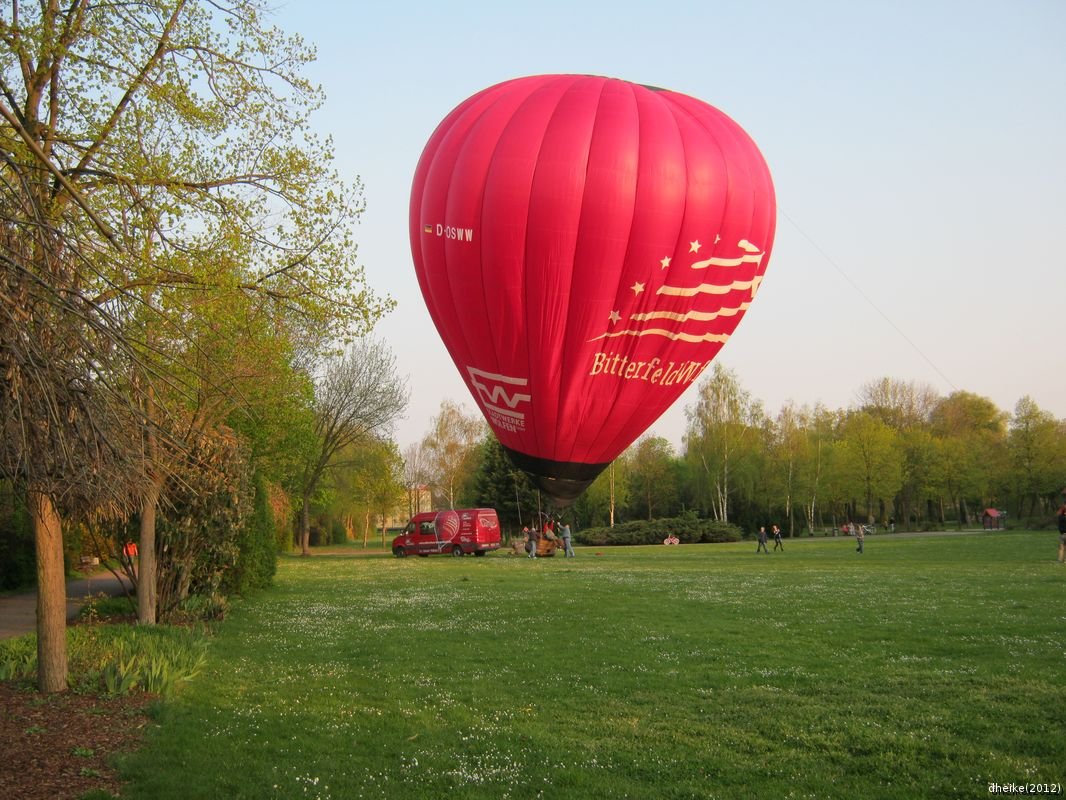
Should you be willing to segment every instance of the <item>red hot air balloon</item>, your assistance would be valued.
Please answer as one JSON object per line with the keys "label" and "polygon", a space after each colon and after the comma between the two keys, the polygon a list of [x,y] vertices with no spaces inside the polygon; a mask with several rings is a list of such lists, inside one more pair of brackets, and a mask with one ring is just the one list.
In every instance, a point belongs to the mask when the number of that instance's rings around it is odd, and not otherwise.
{"label": "red hot air balloon", "polygon": [[574,75],[548,75],[516,79],[485,89],[457,106],[440,124],[427,143],[414,175],[409,217],[411,245],[418,280],[432,319],[470,391],[510,458],[562,507],[569,503],[698,378],[736,327],[757,292],[770,255],[776,222],[774,189],[766,163],[748,135],[720,110],[683,94],[603,77]]}

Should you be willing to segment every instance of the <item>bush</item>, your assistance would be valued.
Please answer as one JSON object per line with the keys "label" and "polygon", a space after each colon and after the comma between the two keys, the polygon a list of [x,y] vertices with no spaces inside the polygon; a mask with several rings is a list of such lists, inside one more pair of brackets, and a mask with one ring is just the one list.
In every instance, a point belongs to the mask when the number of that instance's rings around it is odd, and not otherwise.
{"label": "bush", "polygon": [[[100,692],[123,694],[139,691],[165,695],[171,693],[181,682],[189,680],[199,672],[206,660],[206,641],[203,634],[190,628],[115,625],[111,626],[79,626],[67,629],[70,687],[77,691]],[[27,635],[0,642],[0,680],[34,678],[37,669],[36,634]]]}
{"label": "bush", "polygon": [[268,483],[261,473],[256,473],[254,480],[253,512],[237,533],[237,558],[231,569],[224,575],[221,589],[227,593],[245,594],[249,591],[269,586],[275,574],[277,558],[275,521],[271,509]]}
{"label": "bush", "polygon": [[36,581],[36,569],[34,537],[27,512],[20,498],[14,494],[9,484],[0,481],[0,591],[18,589],[34,586]]}
{"label": "bush", "polygon": [[712,520],[702,520],[689,516],[687,517],[627,522],[612,527],[599,527],[586,529],[575,533],[574,538],[577,543],[590,546],[635,545],[661,544],[668,536],[676,536],[681,543],[714,543],[740,541],[743,533],[737,526]]}

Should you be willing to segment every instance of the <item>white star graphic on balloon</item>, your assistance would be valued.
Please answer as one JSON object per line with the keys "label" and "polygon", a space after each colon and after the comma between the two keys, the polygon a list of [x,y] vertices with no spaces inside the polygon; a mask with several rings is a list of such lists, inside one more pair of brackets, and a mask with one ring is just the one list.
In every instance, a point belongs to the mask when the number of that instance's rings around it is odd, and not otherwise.
{"label": "white star graphic on balloon", "polygon": [[668,256],[663,258],[660,262],[662,270],[669,267],[671,262],[671,257]]}
{"label": "white star graphic on balloon", "polygon": [[690,248],[689,253],[697,253],[702,246],[702,244],[697,240],[690,243]]}
{"label": "white star graphic on balloon", "polygon": [[645,283],[636,282],[631,288],[637,296],[645,290]]}
{"label": "white star graphic on balloon", "polygon": [[716,235],[714,244],[720,243],[721,237],[720,235]]}
{"label": "white star graphic on balloon", "polygon": [[621,318],[619,313],[617,310],[613,310],[609,316],[610,322],[613,324],[619,322]]}

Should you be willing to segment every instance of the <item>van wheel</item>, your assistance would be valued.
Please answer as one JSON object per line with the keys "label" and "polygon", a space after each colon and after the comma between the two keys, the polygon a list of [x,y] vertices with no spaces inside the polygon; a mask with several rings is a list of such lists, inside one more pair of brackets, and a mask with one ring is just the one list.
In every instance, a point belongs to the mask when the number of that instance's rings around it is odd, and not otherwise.
{"label": "van wheel", "polygon": [[453,548],[452,553],[453,557],[462,557],[464,554],[462,547],[457,545]]}
{"label": "van wheel", "polygon": [[481,550],[478,550],[473,553],[477,557],[482,557],[485,555],[485,551]]}
{"label": "van wheel", "polygon": [[403,547],[398,546],[393,548],[393,555],[398,558],[405,557],[407,554]]}

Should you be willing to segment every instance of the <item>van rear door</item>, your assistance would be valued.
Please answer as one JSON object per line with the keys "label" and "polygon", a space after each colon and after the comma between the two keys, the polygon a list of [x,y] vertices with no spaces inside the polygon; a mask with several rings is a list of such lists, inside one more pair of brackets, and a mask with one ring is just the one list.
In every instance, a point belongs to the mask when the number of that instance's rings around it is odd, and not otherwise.
{"label": "van rear door", "polygon": [[498,546],[500,541],[500,533],[498,517],[495,511],[488,510],[479,512],[477,522],[477,533],[476,540],[479,545],[494,545]]}

